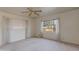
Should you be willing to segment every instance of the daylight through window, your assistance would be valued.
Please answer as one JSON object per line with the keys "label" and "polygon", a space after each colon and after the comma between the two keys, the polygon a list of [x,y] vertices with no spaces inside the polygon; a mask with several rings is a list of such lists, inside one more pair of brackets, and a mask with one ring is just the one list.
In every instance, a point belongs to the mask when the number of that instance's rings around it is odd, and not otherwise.
{"label": "daylight through window", "polygon": [[41,31],[44,32],[55,32],[56,30],[56,28],[57,20],[53,19],[55,20],[48,20],[42,21],[41,26]]}

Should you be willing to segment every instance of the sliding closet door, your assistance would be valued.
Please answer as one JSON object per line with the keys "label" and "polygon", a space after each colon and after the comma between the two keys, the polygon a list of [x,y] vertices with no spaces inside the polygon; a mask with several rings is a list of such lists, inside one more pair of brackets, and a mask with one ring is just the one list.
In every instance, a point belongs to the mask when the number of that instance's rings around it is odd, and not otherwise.
{"label": "sliding closet door", "polygon": [[26,22],[26,20],[18,19],[13,19],[9,21],[9,25],[10,35],[10,42],[18,41],[21,40],[26,39],[26,32],[27,28],[25,27],[27,27]]}
{"label": "sliding closet door", "polygon": [[9,42],[9,18],[8,18],[4,16],[3,15],[2,22],[2,44],[5,44]]}

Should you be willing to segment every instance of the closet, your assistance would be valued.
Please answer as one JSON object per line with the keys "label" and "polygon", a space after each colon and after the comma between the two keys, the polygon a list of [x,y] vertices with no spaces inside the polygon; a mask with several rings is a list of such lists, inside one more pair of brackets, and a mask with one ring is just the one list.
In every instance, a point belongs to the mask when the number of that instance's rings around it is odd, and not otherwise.
{"label": "closet", "polygon": [[2,18],[2,44],[5,44],[9,42],[9,18],[5,17],[4,15]]}
{"label": "closet", "polygon": [[1,27],[2,26],[1,30],[2,28],[2,44],[4,44],[17,41],[21,40],[26,39],[27,35],[26,36],[27,32],[27,21],[23,19],[16,18],[12,19],[4,16],[2,18],[1,25],[2,23]]}
{"label": "closet", "polygon": [[9,26],[10,38],[10,42],[18,41],[19,40],[26,39],[27,27],[27,23],[26,22],[28,21],[21,19],[13,19],[9,21]]}

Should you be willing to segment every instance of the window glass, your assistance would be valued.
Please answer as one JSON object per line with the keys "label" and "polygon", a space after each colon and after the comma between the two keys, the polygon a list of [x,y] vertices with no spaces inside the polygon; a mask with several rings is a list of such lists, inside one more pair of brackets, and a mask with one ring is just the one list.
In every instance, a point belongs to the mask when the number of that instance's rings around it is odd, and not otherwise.
{"label": "window glass", "polygon": [[57,21],[55,20],[45,20],[47,21],[42,21],[41,26],[41,30],[44,32],[55,32],[56,31],[56,27]]}

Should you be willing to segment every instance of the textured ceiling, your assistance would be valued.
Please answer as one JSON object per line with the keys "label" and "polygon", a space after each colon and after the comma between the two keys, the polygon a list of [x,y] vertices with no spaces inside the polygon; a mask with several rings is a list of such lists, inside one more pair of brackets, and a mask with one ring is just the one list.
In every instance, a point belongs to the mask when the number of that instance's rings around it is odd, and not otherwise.
{"label": "textured ceiling", "polygon": [[[39,14],[42,16],[51,15],[49,14],[54,14],[67,11],[75,9],[77,9],[77,7],[34,7],[35,9],[39,9],[43,11]],[[21,12],[25,11],[23,10],[28,8],[26,7],[0,7],[0,10],[6,12],[8,12],[14,14],[26,16]]]}

